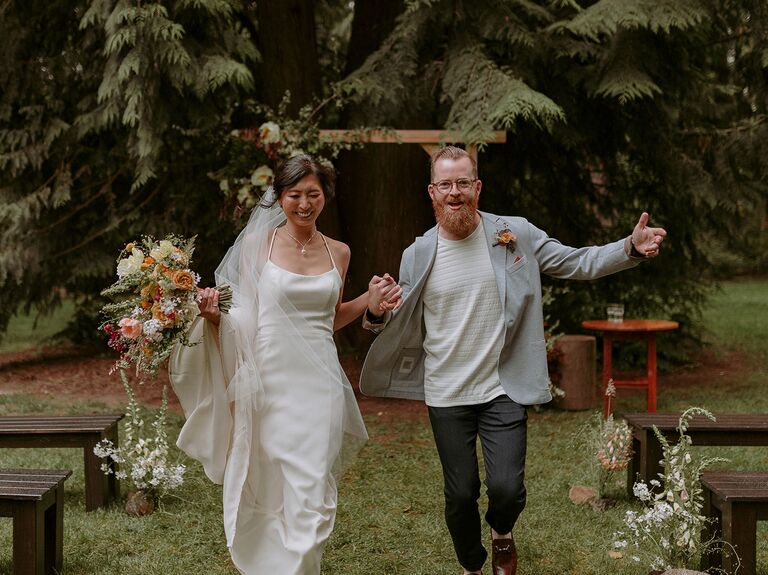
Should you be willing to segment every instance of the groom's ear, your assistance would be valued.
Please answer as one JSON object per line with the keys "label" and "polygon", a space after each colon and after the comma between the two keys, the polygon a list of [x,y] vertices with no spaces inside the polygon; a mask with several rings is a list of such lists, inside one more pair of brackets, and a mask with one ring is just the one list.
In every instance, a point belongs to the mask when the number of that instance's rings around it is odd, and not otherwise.
{"label": "groom's ear", "polygon": [[434,194],[433,185],[430,183],[427,187],[428,194],[433,201],[434,199]]}

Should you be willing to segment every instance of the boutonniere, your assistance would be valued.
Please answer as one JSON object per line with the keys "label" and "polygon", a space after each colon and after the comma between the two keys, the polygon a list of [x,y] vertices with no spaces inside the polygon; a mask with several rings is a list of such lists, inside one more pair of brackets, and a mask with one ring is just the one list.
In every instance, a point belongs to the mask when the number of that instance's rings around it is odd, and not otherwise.
{"label": "boutonniere", "polygon": [[513,251],[516,246],[517,237],[507,228],[497,231],[494,239],[495,241],[493,246],[501,245]]}

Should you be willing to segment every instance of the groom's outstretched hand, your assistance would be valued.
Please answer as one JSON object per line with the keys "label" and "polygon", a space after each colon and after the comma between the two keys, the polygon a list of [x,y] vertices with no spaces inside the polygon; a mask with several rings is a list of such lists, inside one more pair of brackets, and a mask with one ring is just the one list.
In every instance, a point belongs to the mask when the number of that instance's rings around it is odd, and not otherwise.
{"label": "groom's outstretched hand", "polygon": [[643,212],[640,217],[639,220],[632,233],[631,240],[633,247],[641,255],[647,257],[654,257],[658,255],[661,244],[667,233],[663,228],[648,227],[649,215],[647,212]]}
{"label": "groom's outstretched hand", "polygon": [[374,275],[369,283],[368,311],[374,316],[378,317],[387,311],[393,310],[398,308],[402,302],[402,289],[392,277],[386,272],[382,277]]}

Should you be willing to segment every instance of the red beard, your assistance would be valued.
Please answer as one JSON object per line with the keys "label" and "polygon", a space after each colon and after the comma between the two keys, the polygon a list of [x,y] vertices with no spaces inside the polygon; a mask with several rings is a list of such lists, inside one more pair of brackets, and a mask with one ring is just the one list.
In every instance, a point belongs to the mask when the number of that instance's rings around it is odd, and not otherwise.
{"label": "red beard", "polygon": [[470,199],[467,199],[462,207],[456,211],[451,210],[446,207],[447,197],[442,202],[433,198],[432,203],[435,217],[439,226],[453,235],[462,238],[466,237],[471,234],[476,225],[475,218],[477,211],[478,201],[477,196],[473,194]]}

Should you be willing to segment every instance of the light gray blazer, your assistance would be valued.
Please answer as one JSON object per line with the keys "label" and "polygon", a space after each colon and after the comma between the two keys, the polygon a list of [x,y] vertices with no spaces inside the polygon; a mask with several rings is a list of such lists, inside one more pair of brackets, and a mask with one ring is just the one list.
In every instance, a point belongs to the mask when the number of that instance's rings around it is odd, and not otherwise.
{"label": "light gray blazer", "polygon": [[[524,406],[551,401],[545,346],[540,274],[544,273],[555,278],[590,280],[633,267],[640,259],[629,257],[629,237],[603,246],[576,248],[565,246],[521,217],[501,216],[480,212],[501,300],[505,324],[504,342],[499,357],[489,357],[488,361],[497,362],[501,386],[510,398]],[[424,400],[424,333],[422,291],[435,260],[438,234],[436,226],[418,238],[403,253],[398,280],[403,289],[403,303],[397,311],[386,315],[384,324],[372,324],[364,319],[363,326],[378,333],[365,359],[360,378],[360,389],[365,395]],[[497,232],[508,228],[518,238],[514,249],[501,245],[493,246]]]}

